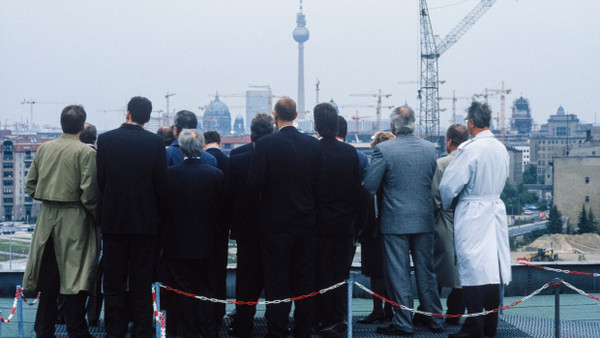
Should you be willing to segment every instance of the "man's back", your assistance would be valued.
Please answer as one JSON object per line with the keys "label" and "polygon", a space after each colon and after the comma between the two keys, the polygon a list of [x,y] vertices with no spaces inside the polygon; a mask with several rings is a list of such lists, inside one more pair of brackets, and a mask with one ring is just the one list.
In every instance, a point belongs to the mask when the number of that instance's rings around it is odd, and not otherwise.
{"label": "man's back", "polygon": [[98,181],[101,193],[101,225],[103,233],[142,234],[152,235],[157,233],[160,221],[160,212],[159,208],[164,207],[164,202],[166,190],[166,167],[165,150],[161,137],[144,130],[139,125],[127,124],[119,128],[100,135],[98,139]]}
{"label": "man's back", "polygon": [[227,179],[228,193],[228,197],[231,201],[232,212],[231,217],[231,238],[234,239],[249,237],[258,237],[259,214],[258,210],[259,206],[258,195],[258,191],[247,186],[248,173],[253,154],[253,149],[249,150],[230,157],[230,165]]}
{"label": "man's back", "polygon": [[379,144],[375,146],[373,156],[364,185],[372,193],[376,191],[380,181],[383,188],[383,197],[381,229],[383,234],[406,234],[433,231],[433,216],[431,188],[432,179],[436,168],[436,158],[434,145],[411,134],[406,135],[400,134],[393,139]]}
{"label": "man's back", "polygon": [[293,127],[283,127],[278,133],[262,137],[256,144],[256,148],[250,170],[248,181],[250,186],[261,190],[261,224],[265,230],[272,234],[281,232],[288,233],[292,232],[297,233],[313,232],[315,228],[315,214],[316,202],[324,186],[322,155],[319,143],[316,139],[300,133]]}

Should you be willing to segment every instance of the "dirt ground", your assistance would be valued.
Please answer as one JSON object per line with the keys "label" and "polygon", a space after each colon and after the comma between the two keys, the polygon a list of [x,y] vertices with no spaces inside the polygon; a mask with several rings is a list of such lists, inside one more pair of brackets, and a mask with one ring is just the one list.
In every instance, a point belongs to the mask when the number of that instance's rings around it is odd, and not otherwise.
{"label": "dirt ground", "polygon": [[567,235],[563,234],[552,234],[554,235],[540,237],[530,244],[521,248],[516,251],[511,252],[511,258],[516,260],[530,254],[536,255],[538,248],[545,249],[550,248],[554,248],[554,253],[558,254],[558,261],[577,261],[581,260],[592,261],[600,261],[600,235],[596,234]]}

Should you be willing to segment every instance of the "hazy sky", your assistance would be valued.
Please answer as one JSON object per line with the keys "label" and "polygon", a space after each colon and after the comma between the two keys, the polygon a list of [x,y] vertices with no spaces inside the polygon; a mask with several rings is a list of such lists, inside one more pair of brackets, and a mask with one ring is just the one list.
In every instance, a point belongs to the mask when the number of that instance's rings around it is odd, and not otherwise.
{"label": "hazy sky", "polygon": [[[171,109],[186,109],[201,113],[198,107],[208,104],[217,90],[223,95],[244,93],[249,85],[270,85],[275,95],[297,97],[297,44],[292,37],[299,2],[290,0],[163,0],[108,0],[96,1],[0,0],[0,123],[27,123],[30,106],[21,104],[24,99],[50,103],[34,105],[34,121],[38,124],[58,125],[60,109],[68,103],[83,104],[88,114],[88,120],[102,129],[112,129],[124,120],[119,111],[133,95],[149,97],[156,109],[166,109],[165,94],[171,91]],[[594,122],[600,103],[600,0],[498,0],[494,6],[453,46],[439,59],[440,80],[448,81],[440,87],[440,96],[470,96],[487,88],[500,88],[502,80],[513,93],[507,97],[507,117],[513,100],[521,94],[530,100],[534,120],[541,125],[560,105],[586,122]],[[332,96],[339,105],[375,105],[375,98],[349,96],[356,93],[374,93],[379,89],[392,94],[384,105],[410,104],[418,109],[417,84],[402,84],[398,82],[418,81],[420,76],[418,0],[304,0],[304,7],[310,38],[305,45],[305,84],[307,110],[315,106],[315,81],[320,79],[320,101],[328,101]],[[429,0],[429,4],[434,32],[443,38],[480,0]],[[234,116],[245,111],[243,98],[222,97]],[[374,108],[342,108],[342,115],[349,116],[358,109],[360,115],[374,115]],[[441,101],[443,126],[451,117],[451,101]],[[495,113],[500,108],[499,97],[489,100]],[[467,100],[458,102],[459,113],[466,108]]]}

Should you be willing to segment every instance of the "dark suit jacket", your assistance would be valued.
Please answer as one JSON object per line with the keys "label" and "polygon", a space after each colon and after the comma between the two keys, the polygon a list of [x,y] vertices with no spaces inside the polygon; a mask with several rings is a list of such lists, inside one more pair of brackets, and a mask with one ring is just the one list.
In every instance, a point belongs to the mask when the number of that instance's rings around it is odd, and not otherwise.
{"label": "dark suit jacket", "polygon": [[325,188],[324,163],[320,145],[317,139],[301,133],[291,125],[281,128],[278,133],[262,137],[257,141],[248,179],[249,186],[260,190],[260,216],[261,232],[265,234],[314,234],[316,230],[316,208],[321,199]]}
{"label": "dark suit jacket", "polygon": [[251,142],[235,148],[230,151],[230,157],[249,151],[253,151],[253,147],[252,142]]}
{"label": "dark suit jacket", "polygon": [[218,227],[221,206],[223,201],[224,189],[224,178],[222,172],[218,169],[202,163],[200,159],[187,159],[181,164],[168,168],[168,211],[164,231],[163,256],[168,258],[187,259],[203,259],[211,257],[212,253],[213,234]]}
{"label": "dark suit jacket", "polygon": [[323,234],[340,233],[354,233],[354,223],[358,215],[360,198],[362,191],[359,161],[356,149],[350,145],[339,141],[334,138],[322,138],[320,141],[322,153],[325,159],[327,188],[324,198],[319,209],[319,215],[318,219],[319,229]]}
{"label": "dark suit jacket", "polygon": [[223,173],[226,177],[229,169],[229,158],[221,149],[215,148],[208,148],[205,152],[215,157],[216,158],[217,166]]}
{"label": "dark suit jacket", "polygon": [[259,225],[259,195],[257,190],[250,188],[247,184],[248,173],[253,155],[253,149],[249,150],[230,157],[229,171],[226,178],[229,204],[231,208],[231,219],[230,226],[232,239],[239,239],[251,237],[254,238],[258,237]]}
{"label": "dark suit jacket", "polygon": [[166,164],[164,143],[161,137],[145,130],[139,126],[131,124],[126,124],[118,128],[100,135],[97,144],[97,172],[100,195],[100,223],[103,233],[114,234],[132,234],[153,235],[157,234],[164,214],[164,208],[166,200]]}

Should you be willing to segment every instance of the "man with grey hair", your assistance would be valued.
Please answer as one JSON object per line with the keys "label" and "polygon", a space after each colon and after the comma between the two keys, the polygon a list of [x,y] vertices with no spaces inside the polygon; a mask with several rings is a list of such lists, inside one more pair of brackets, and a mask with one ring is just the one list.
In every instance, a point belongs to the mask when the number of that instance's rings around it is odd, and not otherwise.
{"label": "man with grey hair", "polygon": [[[504,145],[496,139],[489,129],[491,114],[488,105],[473,101],[469,108],[466,120],[469,133],[474,138],[460,146],[456,156],[444,172],[439,188],[444,209],[453,208],[455,198],[458,197],[454,217],[454,242],[460,279],[463,289],[464,299],[469,313],[476,313],[497,308],[500,302],[500,284],[508,284],[511,279],[511,267],[507,220],[505,206],[500,197],[509,173],[509,156]],[[496,336],[498,317],[498,313],[492,313],[482,317],[467,318],[459,332],[448,337],[469,337]]]}
{"label": "man with grey hair", "polygon": [[[166,150],[167,165],[168,167],[179,164],[183,161],[183,156],[178,139],[182,131],[186,129],[196,129],[198,124],[197,117],[193,112],[186,110],[182,110],[177,112],[174,119],[173,136],[175,139]],[[214,156],[206,152],[202,152],[200,156],[203,163],[217,167],[217,161]]]}
{"label": "man with grey hair", "polygon": [[[224,175],[219,169],[202,163],[200,157],[203,151],[204,138],[201,132],[195,129],[183,129],[179,136],[179,144],[185,157],[182,163],[168,168],[168,202],[163,243],[162,260],[160,278],[163,283],[177,289],[214,298],[216,285],[214,263],[212,256],[213,235],[218,226],[224,195]],[[212,303],[201,301],[174,293],[166,299],[165,307],[169,314],[170,334],[189,337],[213,337],[217,335],[217,328]]]}
{"label": "man with grey hair", "polygon": [[[391,130],[396,135],[394,139],[375,145],[372,158],[363,184],[369,192],[375,193],[381,185],[383,189],[383,201],[381,227],[384,245],[384,277],[388,294],[392,301],[413,308],[413,291],[411,285],[409,253],[413,259],[418,294],[421,306],[426,311],[440,314],[442,310],[433,269],[434,226],[431,186],[436,167],[436,154],[434,144],[414,136],[415,120],[414,110],[407,106],[402,106],[395,109],[391,115]],[[397,309],[390,325],[377,328],[377,333],[387,335],[413,335],[414,329],[410,311]],[[443,332],[443,319],[433,316],[429,324],[429,330],[436,333]]]}

